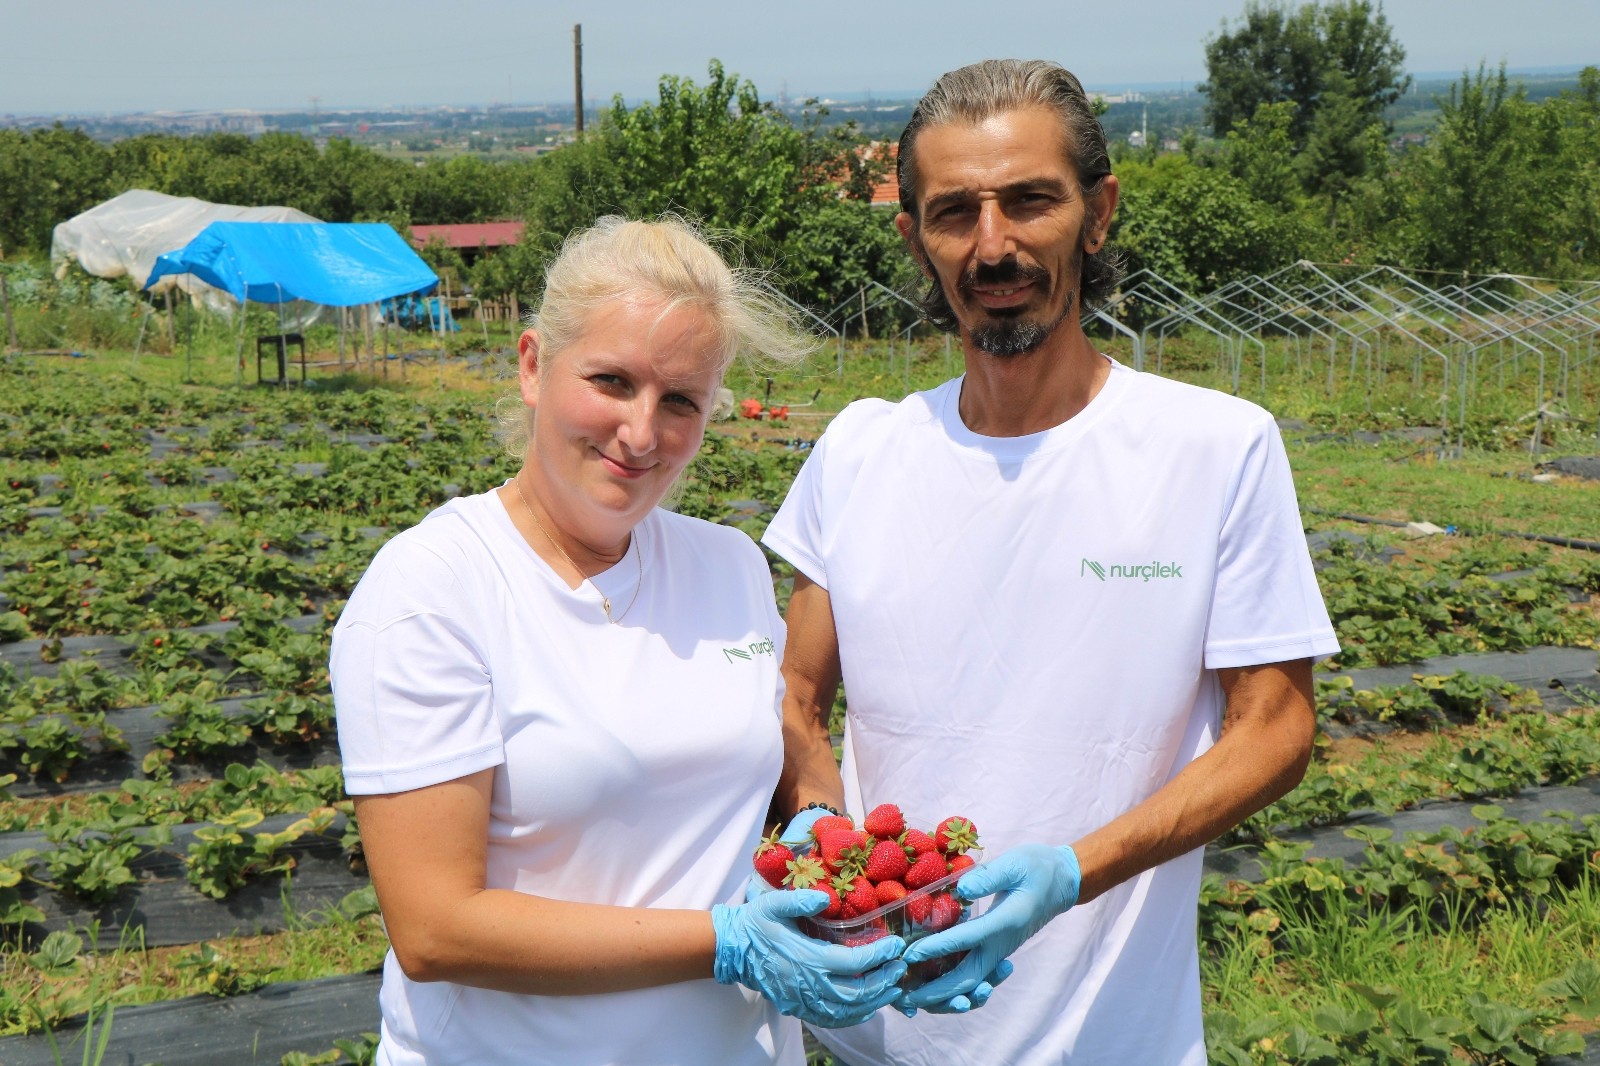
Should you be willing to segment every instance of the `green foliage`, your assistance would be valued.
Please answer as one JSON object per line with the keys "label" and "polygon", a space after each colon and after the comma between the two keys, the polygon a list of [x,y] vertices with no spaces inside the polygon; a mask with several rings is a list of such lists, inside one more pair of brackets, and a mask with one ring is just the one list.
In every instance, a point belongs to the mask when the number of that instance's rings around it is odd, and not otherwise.
{"label": "green foliage", "polygon": [[1230,31],[1227,25],[1205,44],[1208,79],[1196,88],[1208,95],[1206,114],[1217,137],[1225,136],[1237,123],[1255,116],[1260,105],[1290,101],[1297,105],[1288,128],[1295,147],[1301,150],[1312,138],[1321,108],[1335,99],[1350,112],[1340,123],[1359,128],[1381,121],[1382,111],[1408,88],[1412,79],[1404,73],[1405,50],[1394,37],[1381,7],[1364,0],[1337,0],[1329,4],[1306,3],[1294,9],[1282,2],[1248,3],[1239,25]]}
{"label": "green foliage", "polygon": [[221,816],[212,824],[195,829],[195,840],[184,856],[189,882],[202,893],[214,899],[224,899],[249,879],[293,869],[293,857],[282,854],[284,848],[308,834],[320,834],[331,825],[337,814],[332,808],[318,808],[278,832],[253,831],[265,818],[259,810],[246,807]]}
{"label": "green foliage", "polygon": [[852,125],[823,128],[817,112],[798,124],[761,97],[752,83],[728,72],[713,59],[703,85],[673,74],[661,78],[657,100],[629,108],[619,96],[602,116],[598,131],[548,157],[527,207],[528,228],[518,254],[526,292],[539,288],[543,262],[553,255],[566,235],[608,212],[649,218],[668,211],[686,215],[735,240],[750,263],[777,269],[776,282],[807,302],[826,310],[869,278],[892,281],[898,244],[889,216],[868,209],[872,185],[886,164],[863,151],[864,142]]}
{"label": "green foliage", "polygon": [[204,984],[210,994],[221,997],[236,995],[254,990],[264,983],[259,974],[241,970],[231,957],[207,943],[202,943],[196,950],[179,958],[175,964],[179,969],[191,972]]}
{"label": "green foliage", "polygon": [[1230,280],[1254,274],[1269,274],[1297,256],[1304,232],[1297,218],[1258,198],[1243,181],[1224,170],[1191,162],[1179,156],[1164,156],[1148,167],[1127,166],[1122,203],[1113,226],[1112,240],[1127,253],[1130,272],[1148,268],[1173,284],[1192,292],[1209,291]]}

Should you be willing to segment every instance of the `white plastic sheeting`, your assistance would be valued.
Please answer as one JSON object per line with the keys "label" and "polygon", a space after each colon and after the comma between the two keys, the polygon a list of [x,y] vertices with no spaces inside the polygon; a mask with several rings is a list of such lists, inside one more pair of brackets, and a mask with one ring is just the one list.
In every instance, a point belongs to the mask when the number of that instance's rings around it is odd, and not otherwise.
{"label": "white plastic sheeting", "polygon": [[[51,254],[59,278],[74,260],[89,274],[107,278],[130,276],[141,288],[159,256],[184,247],[213,221],[316,222],[321,220],[295,209],[281,206],[248,207],[213,203],[189,197],[176,197],[149,190],[130,190],[54,227]],[[218,310],[237,306],[230,296],[189,275],[163,277],[154,291],[160,293],[176,287],[194,299]]]}

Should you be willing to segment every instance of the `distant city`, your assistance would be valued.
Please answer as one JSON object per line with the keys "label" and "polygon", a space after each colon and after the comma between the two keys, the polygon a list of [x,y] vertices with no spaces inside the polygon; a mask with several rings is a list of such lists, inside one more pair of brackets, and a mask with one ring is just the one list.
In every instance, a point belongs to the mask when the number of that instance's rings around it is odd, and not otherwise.
{"label": "distant city", "polygon": [[[466,152],[501,158],[541,154],[572,140],[579,117],[573,104],[504,104],[369,108],[322,107],[314,98],[301,108],[35,114],[0,114],[0,128],[27,130],[61,125],[79,128],[96,140],[110,142],[149,133],[195,134],[230,133],[253,137],[272,132],[296,133],[322,143],[338,137],[385,152],[418,157]],[[1205,133],[1205,97],[1188,81],[1091,90],[1107,107],[1101,119],[1110,137],[1133,145],[1169,145],[1188,131]],[[808,112],[824,111],[823,125],[854,123],[868,138],[896,139],[909,118],[917,93],[844,93],[817,99],[799,99],[782,90],[772,101],[775,107],[798,120]],[[1391,109],[1388,118],[1398,134],[1415,136],[1431,127],[1437,95],[1446,94],[1461,72],[1416,74],[1411,91]],[[1535,100],[1576,86],[1579,67],[1510,71]],[[583,117],[592,126],[612,103],[609,99],[586,100]],[[645,101],[624,101],[631,107]]]}

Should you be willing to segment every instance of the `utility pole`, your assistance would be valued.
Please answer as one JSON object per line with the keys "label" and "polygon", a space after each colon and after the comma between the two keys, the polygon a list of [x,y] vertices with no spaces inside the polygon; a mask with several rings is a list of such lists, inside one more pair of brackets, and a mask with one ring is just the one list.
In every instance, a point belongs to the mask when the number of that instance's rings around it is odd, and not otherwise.
{"label": "utility pole", "polygon": [[581,24],[574,24],[574,65],[576,132],[580,137],[583,133],[584,127],[583,89],[582,80],[582,47]]}

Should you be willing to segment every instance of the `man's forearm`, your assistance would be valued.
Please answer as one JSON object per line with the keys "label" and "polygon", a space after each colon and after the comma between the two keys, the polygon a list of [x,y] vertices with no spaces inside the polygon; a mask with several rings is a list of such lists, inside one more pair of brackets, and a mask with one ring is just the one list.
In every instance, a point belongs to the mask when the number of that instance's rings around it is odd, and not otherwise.
{"label": "man's forearm", "polygon": [[1205,845],[1293,789],[1303,777],[1316,731],[1309,660],[1222,672],[1229,705],[1218,742],[1144,802],[1072,844],[1082,871],[1079,903],[1085,902],[1152,867]]}
{"label": "man's forearm", "polygon": [[784,766],[775,795],[775,813],[786,822],[809,803],[824,803],[842,812],[844,808],[843,786],[829,731],[829,720],[842,678],[838,644],[827,590],[797,573],[786,619],[788,634],[782,667],[785,684],[783,711]]}
{"label": "man's forearm", "polygon": [[797,708],[792,712],[786,701],[784,720],[785,763],[775,797],[776,813],[786,822],[809,803],[823,803],[842,812],[844,807],[843,783],[826,724],[818,725],[814,716]]}

